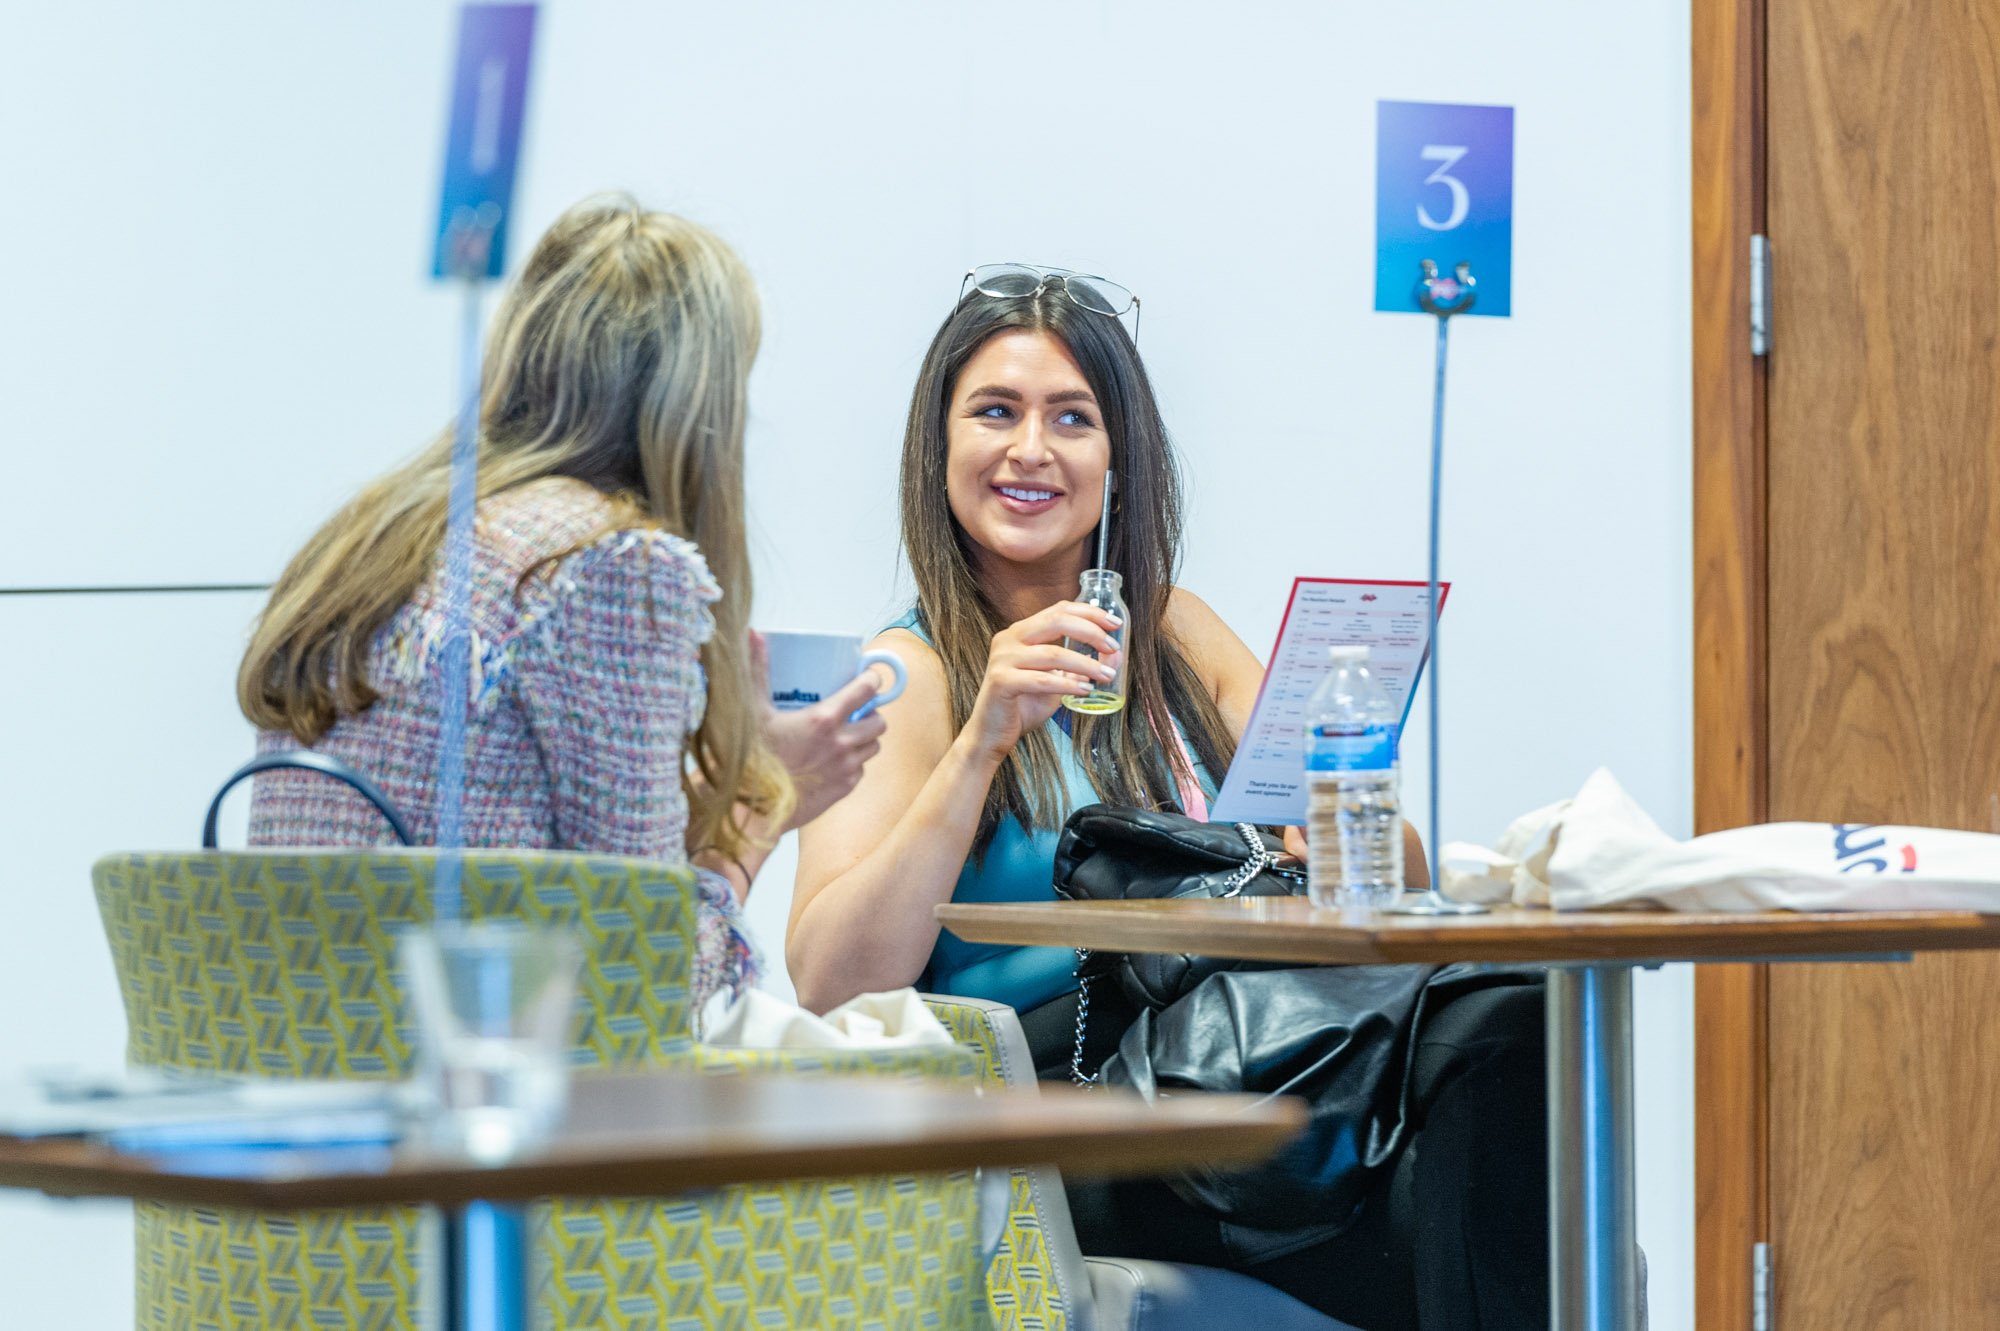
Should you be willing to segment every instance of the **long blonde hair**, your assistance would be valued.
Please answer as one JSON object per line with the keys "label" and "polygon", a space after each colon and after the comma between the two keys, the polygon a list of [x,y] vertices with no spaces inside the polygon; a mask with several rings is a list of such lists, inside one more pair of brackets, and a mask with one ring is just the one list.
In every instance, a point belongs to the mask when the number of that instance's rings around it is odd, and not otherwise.
{"label": "long blonde hair", "polygon": [[[725,595],[714,607],[716,631],[701,652],[709,687],[704,719],[691,744],[700,781],[684,779],[690,798],[689,848],[740,855],[742,838],[731,809],[739,800],[758,813],[782,816],[794,796],[785,772],[761,741],[747,640],[751,577],[745,537],[743,463],[748,374],[760,340],[758,301],[749,274],[735,254],[707,229],[618,196],[589,200],[570,209],[542,237],[497,313],[485,350],[478,446],[478,493],[484,498],[551,475],[580,479],[612,497],[621,520],[645,521],[696,542]],[[416,459],[370,485],[311,538],[278,580],[238,673],[238,701],[251,723],[314,744],[341,718],[363,711],[379,697],[367,678],[374,637],[430,576],[445,528],[452,437],[449,428]]]}

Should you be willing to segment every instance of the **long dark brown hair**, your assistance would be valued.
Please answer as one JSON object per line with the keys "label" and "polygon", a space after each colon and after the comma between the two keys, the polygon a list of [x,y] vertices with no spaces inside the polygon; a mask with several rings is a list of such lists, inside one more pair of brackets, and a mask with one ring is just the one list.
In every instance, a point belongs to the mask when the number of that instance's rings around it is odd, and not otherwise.
{"label": "long dark brown hair", "polygon": [[[994,335],[1013,330],[1046,332],[1069,349],[1099,403],[1118,484],[1108,563],[1121,574],[1130,620],[1126,638],[1128,705],[1117,714],[1075,718],[1072,743],[1099,799],[1111,804],[1178,808],[1175,774],[1185,770],[1169,727],[1177,719],[1194,754],[1210,774],[1227,769],[1235,741],[1183,648],[1167,631],[1166,613],[1180,554],[1183,481],[1137,347],[1118,319],[1079,308],[1054,287],[1031,297],[966,296],[943,323],[924,358],[907,421],[901,473],[901,535],[916,585],[918,616],[945,665],[953,729],[965,726],[978,694],[992,637],[1009,623],[975,573],[966,534],[950,510],[947,492],[947,419],[958,376],[971,357]],[[1057,827],[1070,810],[1054,738],[1043,726],[1022,736],[989,788],[973,847],[982,856],[1003,818],[1011,814],[1032,830]]]}

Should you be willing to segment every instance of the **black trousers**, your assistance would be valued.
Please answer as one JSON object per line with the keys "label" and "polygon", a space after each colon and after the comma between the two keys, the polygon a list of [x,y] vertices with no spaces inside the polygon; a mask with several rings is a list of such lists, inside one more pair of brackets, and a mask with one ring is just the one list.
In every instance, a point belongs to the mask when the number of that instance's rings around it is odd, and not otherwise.
{"label": "black trousers", "polygon": [[[1066,1189],[1084,1253],[1238,1268],[1334,1317],[1368,1331],[1543,1331],[1549,1324],[1546,1103],[1542,987],[1514,986],[1467,992],[1430,1014],[1417,1039],[1412,1070],[1413,1131],[1393,1167],[1380,1172],[1351,1225],[1330,1240],[1246,1267],[1231,1261],[1214,1218],[1188,1204],[1161,1179],[1070,1181]],[[1039,1076],[1066,1080],[1074,1034],[1073,995],[1023,1015]],[[1112,1051],[1131,1015],[1111,982],[1095,984],[1085,1065],[1093,1067]]]}

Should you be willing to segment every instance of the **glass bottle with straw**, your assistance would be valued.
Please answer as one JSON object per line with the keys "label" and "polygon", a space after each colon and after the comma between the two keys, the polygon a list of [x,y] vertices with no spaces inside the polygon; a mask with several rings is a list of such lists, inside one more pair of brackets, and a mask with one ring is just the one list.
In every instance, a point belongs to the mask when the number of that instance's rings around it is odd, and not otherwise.
{"label": "glass bottle with straw", "polygon": [[[1108,538],[1116,474],[1108,470],[1105,475],[1103,503],[1097,541],[1096,566],[1082,572],[1078,600],[1115,617],[1119,626],[1108,632],[1118,651],[1115,677],[1109,681],[1096,683],[1089,695],[1062,697],[1062,705],[1075,712],[1093,715],[1114,713],[1122,709],[1126,700],[1125,648],[1129,614],[1121,595],[1122,575],[1108,568]],[[1087,643],[1065,639],[1064,647],[1095,659],[1101,654]]]}

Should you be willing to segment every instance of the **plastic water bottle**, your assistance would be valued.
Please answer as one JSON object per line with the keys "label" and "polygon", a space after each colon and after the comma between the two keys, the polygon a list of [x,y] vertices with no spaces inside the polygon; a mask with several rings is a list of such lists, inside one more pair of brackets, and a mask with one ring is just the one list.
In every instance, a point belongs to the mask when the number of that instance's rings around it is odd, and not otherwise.
{"label": "plastic water bottle", "polygon": [[1367,646],[1331,646],[1332,669],[1310,698],[1307,706],[1305,763],[1308,786],[1309,894],[1315,905],[1347,911],[1373,909],[1390,902],[1403,887],[1403,844],[1396,761],[1398,713],[1369,668]]}

